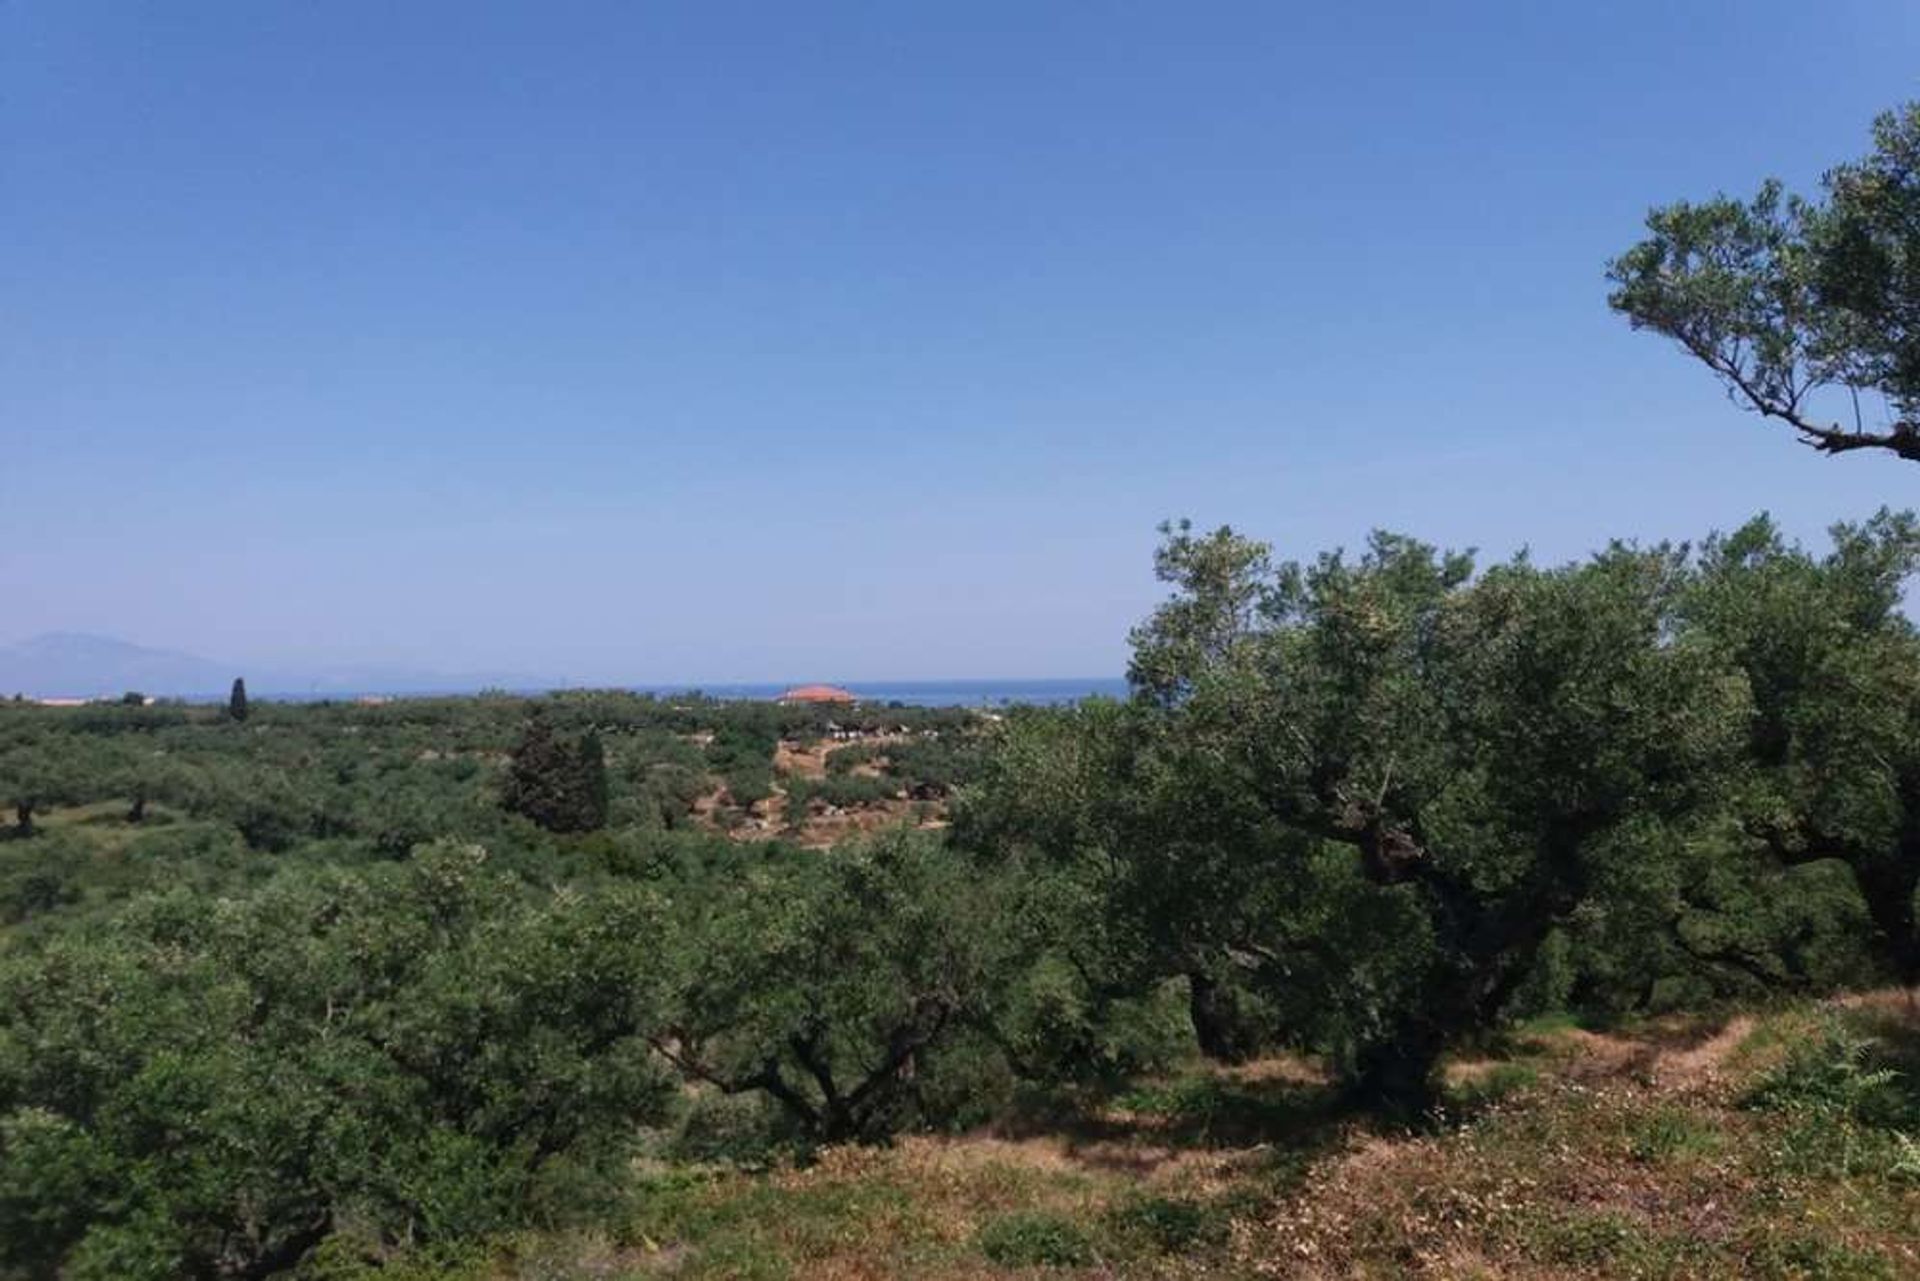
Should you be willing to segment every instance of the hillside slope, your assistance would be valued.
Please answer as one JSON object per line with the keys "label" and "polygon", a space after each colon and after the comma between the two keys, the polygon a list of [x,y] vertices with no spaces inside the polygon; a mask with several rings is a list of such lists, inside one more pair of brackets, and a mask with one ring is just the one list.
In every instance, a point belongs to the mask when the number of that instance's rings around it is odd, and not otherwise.
{"label": "hillside slope", "polygon": [[810,1165],[761,1173],[728,1169],[638,1177],[625,1229],[610,1237],[535,1236],[435,1275],[449,1277],[949,1278],[1026,1277],[1304,1278],[1901,1277],[1920,1275],[1920,1147],[1908,1136],[1920,1121],[1920,1017],[1904,994],[1883,993],[1724,1019],[1672,1018],[1604,1032],[1547,1024],[1517,1033],[1495,1056],[1452,1065],[1452,1113],[1433,1134],[1384,1131],[1342,1114],[1310,1065],[1280,1058],[1230,1070],[1201,1068],[1061,1118],[961,1136],[908,1138],[887,1149],[832,1149]]}

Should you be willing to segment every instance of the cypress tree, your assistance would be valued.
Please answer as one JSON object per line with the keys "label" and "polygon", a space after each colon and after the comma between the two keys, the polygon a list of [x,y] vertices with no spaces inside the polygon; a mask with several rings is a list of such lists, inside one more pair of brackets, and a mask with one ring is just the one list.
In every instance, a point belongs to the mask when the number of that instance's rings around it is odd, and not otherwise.
{"label": "cypress tree", "polygon": [[581,824],[578,830],[591,831],[605,828],[609,814],[609,785],[603,746],[597,734],[588,733],[580,741],[576,754],[575,774],[577,797],[576,812]]}
{"label": "cypress tree", "polygon": [[502,804],[508,811],[520,814],[549,831],[570,833],[597,830],[606,825],[608,813],[608,785],[602,746],[593,733],[571,742],[558,737],[543,711],[534,710],[512,755],[502,790]]}

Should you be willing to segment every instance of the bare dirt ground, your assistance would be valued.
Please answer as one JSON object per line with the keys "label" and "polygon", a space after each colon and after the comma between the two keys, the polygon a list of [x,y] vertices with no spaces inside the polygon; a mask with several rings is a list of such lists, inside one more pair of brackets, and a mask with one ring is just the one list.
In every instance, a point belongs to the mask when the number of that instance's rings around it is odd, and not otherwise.
{"label": "bare dirt ground", "polygon": [[[903,742],[902,735],[886,734],[842,741],[820,740],[809,743],[783,739],[776,746],[773,762],[776,779],[772,794],[746,810],[745,822],[726,829],[718,817],[734,803],[723,787],[696,800],[692,810],[699,821],[740,841],[764,841],[785,837],[806,848],[823,849],[852,838],[886,828],[905,825],[931,829],[945,826],[944,808],[901,798],[873,802],[857,807],[816,806],[796,822],[790,811],[788,791],[779,779],[821,780],[828,776],[828,758],[837,751]],[[883,776],[884,758],[854,765],[851,774],[871,778]]]}
{"label": "bare dirt ground", "polygon": [[774,769],[777,776],[816,779],[827,777],[826,761],[832,751],[845,745],[823,740],[808,745],[789,740],[782,740],[777,744],[774,759]]}

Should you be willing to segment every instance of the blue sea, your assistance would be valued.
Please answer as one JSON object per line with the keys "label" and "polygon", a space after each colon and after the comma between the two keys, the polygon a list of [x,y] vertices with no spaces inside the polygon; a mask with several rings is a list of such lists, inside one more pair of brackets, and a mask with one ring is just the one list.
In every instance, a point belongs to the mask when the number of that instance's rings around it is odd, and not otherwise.
{"label": "blue sea", "polygon": [[[1077,702],[1092,696],[1123,698],[1127,692],[1127,681],[1118,677],[1014,680],[829,681],[825,683],[843,687],[868,704],[898,703],[926,707],[1003,707],[1015,705],[1056,705]],[[698,692],[717,698],[775,699],[792,684],[752,684],[698,686]],[[696,686],[633,686],[634,691],[659,695],[692,692]]]}
{"label": "blue sea", "polygon": [[[877,681],[839,680],[823,682],[845,688],[869,705],[896,703],[924,707],[1000,708],[1017,705],[1062,705],[1097,696],[1124,698],[1128,691],[1124,677],[1009,680],[959,680]],[[363,695],[390,697],[441,697],[475,693],[479,690],[450,685],[431,687],[389,687],[361,690],[340,688],[300,691],[263,690],[254,695],[257,700],[297,702],[350,699]],[[695,693],[721,699],[772,700],[795,685],[814,681],[785,683],[665,684],[625,686],[633,692],[660,696]],[[225,692],[187,697],[188,702],[225,702]],[[516,688],[509,692],[530,695],[548,692],[541,688]]]}

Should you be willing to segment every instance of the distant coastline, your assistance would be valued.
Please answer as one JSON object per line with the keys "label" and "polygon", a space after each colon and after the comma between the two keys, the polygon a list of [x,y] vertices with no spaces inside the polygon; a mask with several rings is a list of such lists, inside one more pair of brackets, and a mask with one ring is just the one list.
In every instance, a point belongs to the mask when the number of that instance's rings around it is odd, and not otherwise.
{"label": "distant coastline", "polygon": [[[966,706],[1057,705],[1096,696],[1123,697],[1128,689],[1124,677],[1005,680],[952,680],[884,681],[832,680],[855,694],[866,704],[898,703],[924,707]],[[716,698],[774,699],[788,687],[777,682],[698,686],[681,685],[627,687],[634,692],[660,695],[699,692]]]}
{"label": "distant coastline", "polygon": [[[836,680],[868,706],[896,703],[919,707],[1005,707],[1019,705],[1061,705],[1092,697],[1123,697],[1127,691],[1126,679],[1117,677],[1002,680],[971,679],[888,681]],[[515,688],[504,692],[531,697],[570,688],[609,688],[660,697],[699,694],[714,698],[771,701],[791,686],[791,681],[716,684],[670,684],[537,688]],[[439,687],[414,689],[390,688],[356,690],[262,690],[251,696],[257,700],[292,702],[352,701],[358,698],[429,698],[468,697],[484,692],[479,687],[460,690]],[[226,691],[176,696],[187,704],[225,701]]]}
{"label": "distant coastline", "polygon": [[[234,677],[244,677],[254,698],[292,702],[347,701],[368,698],[461,697],[491,690],[530,696],[569,688],[609,688],[662,696],[698,692],[724,699],[775,699],[792,685],[827,679],[814,672],[799,672],[786,682],[676,683],[570,685],[538,672],[498,670],[438,671],[376,665],[331,665],[310,671],[284,664],[216,658],[136,644],[114,637],[78,632],[48,632],[13,644],[0,643],[0,699],[17,693],[36,700],[115,701],[128,691],[196,704],[226,700]],[[1123,696],[1127,686],[1120,676],[1009,679],[829,680],[872,704],[900,703],[915,706],[1001,706],[1021,704],[1055,705],[1098,695]]]}

